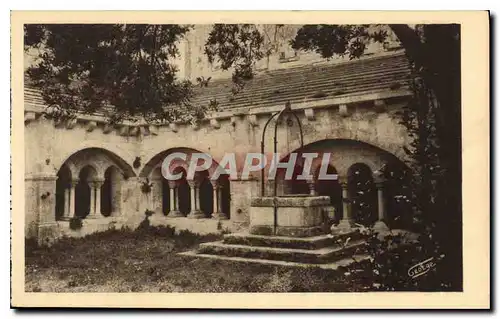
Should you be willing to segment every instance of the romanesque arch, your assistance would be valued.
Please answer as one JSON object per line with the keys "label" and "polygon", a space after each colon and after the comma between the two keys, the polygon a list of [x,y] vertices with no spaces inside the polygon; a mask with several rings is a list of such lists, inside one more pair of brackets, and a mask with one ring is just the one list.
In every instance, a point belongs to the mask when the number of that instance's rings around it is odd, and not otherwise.
{"label": "romanesque arch", "polygon": [[86,148],[78,151],[68,157],[60,167],[57,174],[58,178],[56,184],[56,197],[55,214],[56,220],[61,220],[70,219],[74,217],[87,218],[108,217],[119,213],[121,209],[121,194],[123,182],[129,178],[135,176],[134,170],[127,162],[115,154],[107,150],[99,148]]}
{"label": "romanesque arch", "polygon": [[[188,172],[189,169],[188,164],[193,153],[202,153],[197,150],[189,148],[180,147],[178,148],[172,148],[161,152],[153,156],[146,162],[139,175],[140,178],[148,180],[153,183],[154,194],[152,194],[154,210],[160,210],[169,217],[210,218],[214,218],[225,219],[229,217],[230,185],[229,178],[223,174],[217,179],[212,178],[219,165],[215,159],[212,159],[212,165],[207,169],[195,173],[193,179],[189,179]],[[164,159],[171,154],[176,153],[181,153],[186,155],[186,160],[178,158],[174,159],[167,168],[171,174],[175,175],[180,174],[180,178],[176,180],[166,180],[162,172]]]}
{"label": "romanesque arch", "polygon": [[[303,147],[294,151],[301,157],[301,153],[317,153],[318,157],[313,160],[310,173],[314,180],[307,183],[313,188],[312,193],[319,195],[330,196],[332,205],[335,211],[335,219],[348,219],[349,222],[370,225],[383,220],[384,223],[403,227],[409,224],[395,221],[408,220],[411,215],[403,192],[408,189],[410,170],[404,163],[395,156],[379,148],[364,142],[352,140],[325,139],[308,144]],[[324,169],[329,174],[337,174],[337,180],[319,180],[318,175],[323,163],[328,166]],[[303,161],[297,161],[295,169],[302,169]],[[280,161],[284,162],[288,160],[290,154],[285,154]]]}
{"label": "romanesque arch", "polygon": [[[376,131],[349,129],[335,129],[319,127],[317,129],[325,131],[317,134],[304,134],[304,146],[310,145],[311,146],[333,140],[340,141],[351,141],[370,146],[391,155],[401,161],[406,162],[410,160],[403,147],[407,146],[408,142],[406,136],[403,132],[396,131],[380,136]],[[278,145],[280,153],[287,153],[292,150],[300,148],[300,144],[298,139],[290,139],[287,144]],[[375,129],[377,125],[373,124]]]}
{"label": "romanesque arch", "polygon": [[99,169],[100,176],[103,176],[105,170],[109,167],[108,163],[114,165],[118,168],[128,177],[134,177],[137,175],[134,170],[132,164],[134,156],[124,151],[116,144],[95,145],[92,141],[85,141],[79,144],[80,148],[79,149],[61,153],[60,155],[51,158],[51,165],[57,169],[66,164],[71,169],[73,173],[82,166],[77,162],[86,161],[86,160],[95,162],[96,168]]}

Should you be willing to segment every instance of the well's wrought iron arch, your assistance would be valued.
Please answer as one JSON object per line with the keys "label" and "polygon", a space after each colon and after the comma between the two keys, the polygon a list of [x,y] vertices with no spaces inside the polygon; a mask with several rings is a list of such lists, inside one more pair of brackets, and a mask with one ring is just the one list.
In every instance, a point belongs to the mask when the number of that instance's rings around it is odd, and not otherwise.
{"label": "well's wrought iron arch", "polygon": [[[303,148],[303,132],[301,123],[296,113],[292,111],[291,106],[291,102],[287,101],[284,108],[280,111],[273,114],[267,121],[264,126],[262,134],[261,143],[261,153],[264,157],[265,147],[265,136],[266,130],[271,121],[275,118],[274,135],[274,140],[273,138],[274,146],[274,151],[273,155],[277,153],[277,147],[278,143],[277,134],[278,125],[280,118],[286,114],[291,114],[295,119],[298,125],[300,134],[300,147]],[[263,168],[261,171],[261,196],[265,198],[265,171]],[[273,196],[276,197],[277,193],[277,184],[275,181],[273,189]]]}

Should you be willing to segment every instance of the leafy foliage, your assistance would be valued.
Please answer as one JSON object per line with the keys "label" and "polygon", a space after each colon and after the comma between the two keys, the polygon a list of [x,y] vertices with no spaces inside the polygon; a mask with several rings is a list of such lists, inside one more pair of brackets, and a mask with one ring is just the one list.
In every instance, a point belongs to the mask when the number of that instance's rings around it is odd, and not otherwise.
{"label": "leafy foliage", "polygon": [[329,25],[324,24],[320,25],[305,25],[298,31],[295,38],[291,40],[291,47],[298,50],[314,51],[324,57],[329,58],[335,55],[343,56],[348,55],[350,59],[359,58],[365,51],[368,45],[375,42],[384,43],[388,36],[388,32],[386,26],[376,25]]}
{"label": "leafy foliage", "polygon": [[[449,291],[453,290],[452,284],[443,281],[443,275],[449,270],[442,266],[445,255],[438,250],[435,240],[430,234],[426,233],[416,237],[410,233],[398,232],[390,232],[384,236],[368,228],[362,229],[365,240],[364,250],[371,258],[358,261],[354,258],[355,262],[348,266],[338,269],[344,274],[338,279],[348,281],[355,285],[371,291]],[[428,272],[413,278],[409,273],[409,269],[430,258],[435,266],[430,268]]]}
{"label": "leafy foliage", "polygon": [[210,63],[219,62],[223,70],[228,70],[233,67],[233,75],[232,79],[234,84],[232,91],[233,94],[237,94],[243,87],[245,82],[253,78],[254,74],[254,64],[265,56],[263,48],[264,38],[255,25],[249,24],[216,24],[210,33],[205,46],[205,53]]}
{"label": "leafy foliage", "polygon": [[354,219],[361,224],[368,226],[371,226],[377,219],[377,191],[373,180],[371,170],[365,165],[354,164],[351,168],[348,184],[352,214]]}
{"label": "leafy foliage", "polygon": [[[462,237],[461,222],[462,218],[461,197],[461,154],[460,39],[460,26],[451,24],[444,25],[431,24],[412,27],[405,25],[389,25],[391,33],[396,35],[411,63],[413,72],[411,76],[413,94],[413,99],[402,111],[402,124],[406,126],[411,140],[410,148],[405,150],[412,160],[409,164],[412,169],[410,185],[411,191],[405,190],[398,195],[412,205],[414,224],[424,230],[426,235],[435,239],[435,248],[443,252],[446,257],[443,261],[449,271],[443,273],[442,281],[460,290],[462,285]],[[336,55],[348,54],[351,59],[361,56],[370,41],[385,43],[390,34],[377,26],[363,26],[308,25],[299,30],[296,37],[292,42],[292,47],[316,52],[327,58]]]}
{"label": "leafy foliage", "polygon": [[[25,49],[36,48],[39,53],[34,65],[28,67],[27,74],[35,87],[41,89],[42,96],[50,108],[47,112],[47,116],[68,118],[73,117],[76,111],[89,113],[104,112],[112,122],[118,122],[124,119],[135,120],[137,115],[149,121],[173,121],[182,119],[183,112],[195,111],[189,104],[189,98],[191,94],[191,83],[187,81],[180,81],[175,77],[176,68],[170,61],[178,56],[178,42],[190,28],[189,26],[169,25],[109,24],[59,25],[25,25]],[[180,104],[187,110],[181,110]]]}

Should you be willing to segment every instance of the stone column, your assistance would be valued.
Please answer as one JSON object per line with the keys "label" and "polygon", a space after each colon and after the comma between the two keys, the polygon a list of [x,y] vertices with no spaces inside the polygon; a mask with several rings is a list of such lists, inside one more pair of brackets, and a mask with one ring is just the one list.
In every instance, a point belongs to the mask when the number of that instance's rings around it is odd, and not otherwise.
{"label": "stone column", "polygon": [[191,211],[188,215],[187,217],[190,218],[197,219],[204,218],[205,216],[203,212],[199,209],[199,184],[197,181],[193,180],[194,181],[188,181],[188,183],[190,187],[190,191]]}
{"label": "stone column", "polygon": [[222,194],[221,187],[219,186],[217,181],[211,181],[213,189],[213,211],[212,218],[220,220],[225,220],[229,218],[223,213],[222,206]]}
{"label": "stone column", "polygon": [[200,197],[200,185],[198,184],[196,185],[195,186],[195,198],[196,206],[196,210],[200,210],[201,212]]}
{"label": "stone column", "polygon": [[62,218],[64,221],[64,219],[68,219],[70,214],[71,200],[71,184],[66,188],[64,190],[64,210]]}
{"label": "stone column", "polygon": [[170,187],[170,183],[169,186],[169,212],[172,211],[174,211],[176,209],[175,204],[175,187]]}
{"label": "stone column", "polygon": [[176,187],[174,189],[174,193],[175,209],[176,211],[180,211],[180,202],[179,193],[179,189],[180,188]]}
{"label": "stone column", "polygon": [[87,216],[85,217],[88,219],[93,219],[97,217],[96,215],[95,206],[95,197],[96,191],[94,183],[94,181],[90,181],[92,182],[88,182],[88,184],[90,188],[90,203],[89,212]]}
{"label": "stone column", "polygon": [[374,179],[376,186],[377,190],[378,208],[378,220],[374,223],[373,229],[379,231],[388,231],[389,229],[386,223],[386,219],[387,217],[385,209],[385,205],[384,194],[383,189],[385,180],[380,172],[376,171],[374,174]]}
{"label": "stone column", "polygon": [[[95,208],[94,215],[96,218],[103,217],[102,213],[101,212],[101,188],[104,183],[104,180],[94,181],[95,195]],[[111,196],[114,194],[108,194]]]}
{"label": "stone column", "polygon": [[317,195],[315,187],[315,181],[313,180],[309,180],[305,181],[307,182],[310,192],[311,197],[312,196],[316,196]]}
{"label": "stone column", "polygon": [[211,182],[213,189],[213,208],[212,217],[215,218],[219,215],[219,211],[218,202],[219,200],[218,195],[219,191],[218,186],[218,182],[216,181],[211,181]]}
{"label": "stone column", "polygon": [[179,206],[178,189],[176,184],[175,181],[168,181],[169,188],[170,194],[169,204],[170,206],[170,211],[167,216],[168,217],[173,217],[171,218],[180,217],[184,217],[184,216],[179,210]]}
{"label": "stone column", "polygon": [[70,186],[70,196],[69,211],[69,216],[68,216],[70,219],[74,217],[75,217],[76,205],[76,197],[75,188],[79,181],[77,180],[72,180]]}
{"label": "stone column", "polygon": [[341,220],[336,228],[342,232],[346,232],[351,231],[354,226],[354,221],[352,217],[350,197],[348,189],[347,177],[339,177],[339,182],[341,186],[342,190],[343,215]]}

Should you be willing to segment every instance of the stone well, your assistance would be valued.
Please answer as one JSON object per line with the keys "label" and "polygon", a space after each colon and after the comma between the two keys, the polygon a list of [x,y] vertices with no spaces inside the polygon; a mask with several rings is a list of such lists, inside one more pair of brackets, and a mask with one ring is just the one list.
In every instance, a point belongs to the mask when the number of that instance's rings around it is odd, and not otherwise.
{"label": "stone well", "polygon": [[323,233],[322,226],[324,219],[324,212],[330,205],[330,198],[326,196],[296,195],[287,195],[276,197],[256,197],[251,200],[251,206],[249,211],[250,223],[249,233],[257,235],[268,235],[298,237],[302,237],[315,236]]}

